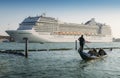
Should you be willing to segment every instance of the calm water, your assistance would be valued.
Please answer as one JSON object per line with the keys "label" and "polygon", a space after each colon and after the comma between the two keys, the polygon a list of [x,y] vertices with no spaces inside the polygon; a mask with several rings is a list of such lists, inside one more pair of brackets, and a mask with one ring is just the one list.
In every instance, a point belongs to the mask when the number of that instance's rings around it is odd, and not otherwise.
{"label": "calm water", "polygon": [[[45,49],[58,48],[73,48],[73,50],[63,51],[44,51],[36,52],[38,51],[33,52],[29,52],[29,57],[26,59],[25,57],[16,55],[0,53],[0,78],[120,78],[120,49],[113,49],[112,51],[108,50],[106,50],[108,57],[101,59],[94,60],[86,62],[81,59],[77,51],[74,50],[74,43],[63,43],[57,44],[53,43],[45,44],[39,44],[31,43],[33,44],[29,44],[29,49],[42,49],[47,48]],[[24,44],[22,43],[0,43],[0,49],[24,49]],[[120,47],[120,43],[88,43],[87,45],[90,47]]]}

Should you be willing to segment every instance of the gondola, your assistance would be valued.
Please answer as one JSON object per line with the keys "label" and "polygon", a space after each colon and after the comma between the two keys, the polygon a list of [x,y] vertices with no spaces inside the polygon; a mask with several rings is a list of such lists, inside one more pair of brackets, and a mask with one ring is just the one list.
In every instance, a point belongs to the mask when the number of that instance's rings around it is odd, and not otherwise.
{"label": "gondola", "polygon": [[106,57],[108,55],[104,55],[97,57],[99,56],[91,56],[91,55],[87,53],[82,51],[82,50],[79,49],[78,52],[83,60],[92,60],[102,58]]}

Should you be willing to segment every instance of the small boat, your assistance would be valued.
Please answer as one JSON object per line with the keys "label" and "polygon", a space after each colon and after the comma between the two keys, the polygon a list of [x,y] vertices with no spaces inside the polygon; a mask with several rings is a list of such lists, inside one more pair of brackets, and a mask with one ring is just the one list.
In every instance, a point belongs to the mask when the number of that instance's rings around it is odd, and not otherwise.
{"label": "small boat", "polygon": [[3,39],[2,42],[11,42],[7,39]]}
{"label": "small boat", "polygon": [[104,55],[97,57],[99,56],[91,56],[91,55],[87,53],[82,51],[82,50],[79,49],[78,52],[83,60],[92,60],[102,58],[107,56],[108,55]]}

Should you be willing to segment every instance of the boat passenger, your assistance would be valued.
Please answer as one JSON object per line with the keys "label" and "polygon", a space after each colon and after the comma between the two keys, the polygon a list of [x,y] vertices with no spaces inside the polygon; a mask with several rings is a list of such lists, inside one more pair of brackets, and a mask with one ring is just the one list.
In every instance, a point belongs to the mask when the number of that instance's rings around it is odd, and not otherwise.
{"label": "boat passenger", "polygon": [[97,51],[94,47],[93,50],[95,56],[99,56],[98,52]]}
{"label": "boat passenger", "polygon": [[92,49],[90,49],[88,53],[89,54],[92,56],[97,56],[98,58],[99,54],[96,52],[98,51],[94,48]]}
{"label": "boat passenger", "polygon": [[92,56],[94,55],[93,50],[94,49],[90,49],[88,52],[88,55],[89,53],[91,57]]}
{"label": "boat passenger", "polygon": [[104,50],[100,48],[98,53],[100,56],[107,55],[107,54]]}

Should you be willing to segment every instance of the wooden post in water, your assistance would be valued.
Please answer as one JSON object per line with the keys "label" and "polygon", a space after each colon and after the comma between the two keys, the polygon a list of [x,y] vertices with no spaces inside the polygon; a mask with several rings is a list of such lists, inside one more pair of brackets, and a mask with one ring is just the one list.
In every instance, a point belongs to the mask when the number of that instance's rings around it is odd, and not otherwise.
{"label": "wooden post in water", "polygon": [[75,40],[75,50],[77,50],[77,40]]}
{"label": "wooden post in water", "polygon": [[26,37],[22,39],[25,40],[25,56],[27,59],[28,55],[28,38],[27,39]]}

